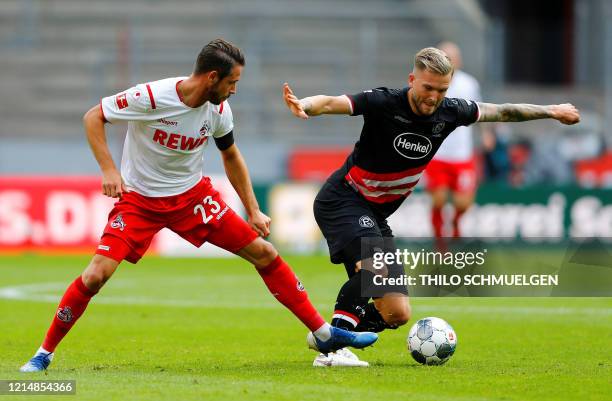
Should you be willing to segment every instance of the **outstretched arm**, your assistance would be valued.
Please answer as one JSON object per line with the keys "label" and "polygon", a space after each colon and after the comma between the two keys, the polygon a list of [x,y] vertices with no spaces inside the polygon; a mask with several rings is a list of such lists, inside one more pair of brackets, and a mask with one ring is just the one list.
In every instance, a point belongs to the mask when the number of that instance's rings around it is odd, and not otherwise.
{"label": "outstretched arm", "polygon": [[332,96],[318,95],[299,99],[295,96],[287,83],[283,84],[283,97],[288,107],[295,116],[303,119],[307,119],[311,116],[316,116],[322,114],[352,114],[352,108],[349,99],[345,96]]}
{"label": "outstretched arm", "polygon": [[478,105],[480,111],[479,122],[517,122],[549,118],[557,120],[562,123],[568,125],[577,124],[580,120],[580,115],[578,110],[572,104],[544,105],[522,104],[499,104],[483,103],[479,102]]}

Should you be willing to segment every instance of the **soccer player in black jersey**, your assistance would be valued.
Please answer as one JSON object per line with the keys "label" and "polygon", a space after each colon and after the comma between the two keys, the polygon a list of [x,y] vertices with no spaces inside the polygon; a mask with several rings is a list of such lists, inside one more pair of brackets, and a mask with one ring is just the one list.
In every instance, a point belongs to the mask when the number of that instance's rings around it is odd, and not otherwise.
{"label": "soccer player in black jersey", "polygon": [[[386,220],[412,191],[426,166],[447,136],[458,126],[465,126],[478,122],[514,122],[551,118],[565,124],[576,124],[580,118],[578,110],[571,104],[547,105],[515,104],[492,104],[445,97],[453,74],[453,67],[447,55],[439,49],[430,47],[420,50],[415,56],[413,69],[408,78],[408,87],[400,89],[377,88],[353,95],[330,96],[318,95],[300,99],[295,96],[288,84],[284,84],[284,100],[293,114],[303,119],[323,114],[363,115],[364,123],[359,140],[343,165],[329,177],[317,196],[314,205],[315,218],[328,244],[332,263],[343,263],[350,279],[340,288],[331,325],[357,331],[379,331],[404,325],[410,319],[411,311],[406,286],[387,286],[373,291],[371,285],[375,273],[370,267],[373,254],[381,250],[394,252],[392,232]],[[315,361],[315,366],[368,365],[349,353],[341,352],[336,354],[320,355]],[[393,277],[404,273],[402,265],[386,265],[386,274]]]}

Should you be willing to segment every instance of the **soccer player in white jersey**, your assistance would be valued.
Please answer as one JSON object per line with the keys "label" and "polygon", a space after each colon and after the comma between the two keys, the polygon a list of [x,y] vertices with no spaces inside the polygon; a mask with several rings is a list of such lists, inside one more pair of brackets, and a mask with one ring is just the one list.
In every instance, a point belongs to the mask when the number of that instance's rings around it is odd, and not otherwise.
{"label": "soccer player in white jersey", "polygon": [[[459,223],[461,218],[473,203],[477,186],[477,179],[473,148],[472,126],[460,126],[447,137],[425,170],[426,189],[431,195],[432,200],[431,219],[434,236],[439,239],[444,236],[444,229],[443,209],[449,197],[449,191],[451,192],[454,211],[452,222],[452,237],[461,237]],[[437,47],[447,54],[454,68],[454,73],[446,97],[459,98],[480,102],[481,98],[480,87],[476,78],[462,70],[462,57],[459,47],[451,42],[443,42]]]}
{"label": "soccer player in white jersey", "polygon": [[[138,85],[116,95],[104,98],[84,115],[84,126],[91,149],[102,171],[102,190],[105,195],[118,199],[109,215],[108,221],[93,259],[81,275],[69,286],[61,300],[49,329],[40,348],[20,370],[26,372],[46,370],[51,361],[56,347],[83,313],[90,300],[112,275],[123,260],[136,264],[148,248],[154,235],[163,228],[169,228],[197,247],[209,242],[240,256],[253,264],[272,294],[309,328],[308,345],[315,350],[327,353],[346,346],[364,348],[377,340],[376,333],[355,333],[329,326],[310,302],[303,286],[272,245],[263,239],[269,234],[270,219],[259,210],[245,162],[234,142],[232,112],[227,100],[235,91],[245,62],[241,49],[219,38],[207,44],[199,54],[191,76],[170,78]],[[207,177],[202,176],[203,150],[212,137],[221,153],[226,173],[247,211],[248,221],[244,220],[226,205]],[[128,131],[125,141],[120,173],[116,168],[106,143],[104,124],[128,120]]]}

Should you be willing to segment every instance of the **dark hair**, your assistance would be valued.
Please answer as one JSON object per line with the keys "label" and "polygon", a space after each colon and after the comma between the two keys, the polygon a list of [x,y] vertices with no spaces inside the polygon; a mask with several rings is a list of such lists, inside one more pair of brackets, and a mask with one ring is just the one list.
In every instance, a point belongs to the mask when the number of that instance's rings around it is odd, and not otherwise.
{"label": "dark hair", "polygon": [[218,71],[220,80],[227,76],[236,64],[243,66],[245,65],[245,59],[241,50],[229,42],[222,39],[215,39],[207,44],[198,55],[194,69],[194,74],[197,75],[215,70]]}

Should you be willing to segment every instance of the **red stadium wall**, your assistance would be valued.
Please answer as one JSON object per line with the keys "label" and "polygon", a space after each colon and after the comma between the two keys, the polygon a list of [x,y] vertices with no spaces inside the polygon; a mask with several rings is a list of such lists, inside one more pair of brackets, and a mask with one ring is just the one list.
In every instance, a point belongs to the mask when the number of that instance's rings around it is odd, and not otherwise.
{"label": "red stadium wall", "polygon": [[0,178],[0,252],[21,252],[30,250],[60,252],[82,252],[93,253],[114,201],[102,195],[100,189],[101,181],[100,177],[90,176],[5,176]]}
{"label": "red stadium wall", "polygon": [[288,176],[290,180],[301,181],[324,181],[330,174],[341,166],[352,150],[352,147],[296,147],[290,154],[288,160]]}
{"label": "red stadium wall", "polygon": [[[63,254],[68,253],[78,253],[93,254],[97,246],[104,227],[115,200],[101,194],[101,176],[0,176],[0,253],[17,253],[30,252]],[[147,255],[155,254],[174,256],[233,256],[207,243],[198,249],[165,228],[156,235],[147,251]],[[221,194],[224,200],[238,213],[243,215],[243,208],[237,195],[226,177],[211,176],[214,186]]]}

